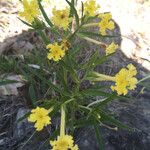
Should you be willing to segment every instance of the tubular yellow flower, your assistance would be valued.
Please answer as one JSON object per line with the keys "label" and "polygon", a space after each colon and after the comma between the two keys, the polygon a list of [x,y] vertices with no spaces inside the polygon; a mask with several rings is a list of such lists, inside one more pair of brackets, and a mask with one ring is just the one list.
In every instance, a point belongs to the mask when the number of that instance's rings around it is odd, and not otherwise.
{"label": "tubular yellow flower", "polygon": [[41,131],[44,127],[45,126],[49,125],[50,123],[51,125],[51,119],[48,115],[51,110],[47,110],[44,108],[37,107],[37,108],[32,110],[30,116],[28,117],[28,121],[31,122],[35,122],[34,128],[35,127],[37,131]]}
{"label": "tubular yellow flower", "polygon": [[122,68],[119,72],[119,73],[115,75],[115,86],[111,86],[111,88],[113,91],[116,90],[118,94],[119,95],[123,95],[121,94],[126,95],[128,92],[128,90],[134,90],[136,87],[136,85],[138,81],[134,76],[137,74],[137,71],[135,67],[131,64],[130,63],[127,67],[127,70],[126,68]]}
{"label": "tubular yellow flower", "polygon": [[23,0],[22,2],[24,10],[25,11],[19,12],[19,16],[25,18],[26,21],[30,23],[31,23],[35,20],[34,19],[38,17],[40,13],[37,0],[33,0],[29,3],[27,0]]}
{"label": "tubular yellow flower", "polygon": [[114,53],[119,46],[117,45],[113,42],[111,44],[106,47],[106,55],[108,55]]}
{"label": "tubular yellow flower", "polygon": [[65,54],[65,50],[62,49],[62,46],[59,46],[58,43],[53,43],[55,44],[48,44],[46,48],[51,50],[49,52],[47,55],[47,57],[49,60],[53,59],[54,61],[58,61],[62,59],[63,58]]}
{"label": "tubular yellow flower", "polygon": [[58,140],[50,141],[51,146],[53,147],[52,150],[69,150],[67,149],[72,150],[78,150],[78,146],[76,145],[74,145],[74,141],[72,136],[68,135],[63,135],[65,136],[58,136],[57,139]]}
{"label": "tubular yellow flower", "polygon": [[69,13],[70,13],[68,8],[66,7],[65,9],[61,10],[56,10],[56,8],[53,8],[52,12],[53,14],[52,21],[56,27],[57,26],[59,28],[64,28],[62,29],[67,30],[69,26],[70,21],[71,23],[71,18],[69,18]]}
{"label": "tubular yellow flower", "polygon": [[99,18],[101,18],[101,22],[100,20],[99,25],[100,30],[99,28],[101,34],[104,35],[108,35],[106,33],[106,29],[113,30],[115,28],[114,23],[114,22],[110,20],[112,17],[113,16],[109,13],[105,13],[107,14],[101,14],[100,13]]}
{"label": "tubular yellow flower", "polygon": [[100,7],[100,5],[96,4],[96,0],[87,0],[84,4],[84,10],[86,15],[93,16],[97,15],[98,11],[98,10]]}

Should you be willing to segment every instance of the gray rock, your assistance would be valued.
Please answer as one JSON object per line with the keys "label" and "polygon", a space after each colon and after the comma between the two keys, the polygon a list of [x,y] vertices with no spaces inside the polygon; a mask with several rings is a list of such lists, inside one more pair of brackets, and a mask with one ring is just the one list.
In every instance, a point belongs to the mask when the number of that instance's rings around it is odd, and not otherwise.
{"label": "gray rock", "polygon": [[22,121],[18,121],[18,119],[22,117],[28,112],[29,112],[29,109],[23,108],[19,108],[16,118],[16,121],[14,126],[14,130],[13,134],[14,132],[13,137],[19,138],[20,137],[21,137],[26,134],[29,129],[33,128],[33,124],[32,126],[31,123],[28,122],[27,119],[23,119]]}

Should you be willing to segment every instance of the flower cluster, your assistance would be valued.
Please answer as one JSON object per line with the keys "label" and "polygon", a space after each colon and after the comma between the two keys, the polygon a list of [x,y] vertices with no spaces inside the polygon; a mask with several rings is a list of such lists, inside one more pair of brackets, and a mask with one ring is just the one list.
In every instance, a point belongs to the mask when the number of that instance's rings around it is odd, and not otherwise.
{"label": "flower cluster", "polygon": [[25,18],[26,21],[30,23],[31,23],[35,20],[34,19],[38,17],[40,13],[39,10],[38,4],[37,0],[33,0],[30,2],[26,1],[28,0],[23,0],[22,2],[24,10],[25,11],[19,12],[19,16]]}
{"label": "flower cluster", "polygon": [[85,14],[90,16],[94,16],[98,14],[98,10],[100,7],[100,5],[96,4],[96,0],[89,0],[84,3],[84,8]]}
{"label": "flower cluster", "polygon": [[71,23],[71,18],[69,16],[69,9],[67,7],[64,9],[60,10],[56,10],[55,6],[52,11],[53,14],[52,21],[54,24],[56,26],[61,29],[61,28],[65,30],[67,30],[69,26],[70,21]]}
{"label": "flower cluster", "polygon": [[135,77],[135,76],[137,73],[137,71],[135,67],[131,64],[130,64],[127,66],[127,70],[126,68],[122,68],[119,72],[119,73],[115,75],[115,86],[111,86],[111,88],[113,91],[116,90],[119,96],[120,95],[122,94],[125,95],[128,93],[128,90],[132,90],[136,88],[136,85],[138,81],[137,80]]}
{"label": "flower cluster", "polygon": [[47,57],[49,60],[54,59],[52,60],[57,61],[61,60],[61,58],[63,58],[65,54],[65,49],[64,51],[61,45],[58,45],[58,43],[53,43],[55,44],[48,44],[46,48],[49,49],[49,54],[48,52]]}
{"label": "flower cluster", "polygon": [[111,21],[112,16],[111,13],[105,13],[107,14],[103,13],[105,14],[100,14],[99,17],[101,20],[99,23],[100,32],[102,35],[106,35],[106,29],[113,30],[115,26],[114,27],[114,23],[115,22]]}
{"label": "flower cluster", "polygon": [[128,92],[128,90],[132,90],[136,88],[136,83],[137,85],[138,81],[135,77],[137,73],[137,71],[135,67],[131,64],[130,63],[127,67],[127,70],[126,68],[122,68],[114,77],[112,76],[101,74],[97,72],[93,72],[89,73],[89,76],[88,74],[87,79],[94,82],[103,81],[111,81],[115,82],[115,86],[111,86],[111,88],[113,91],[117,91],[118,95],[123,95],[121,94],[126,95]]}
{"label": "flower cluster", "polygon": [[48,115],[50,111],[45,109],[46,108],[42,108],[38,107],[37,108],[32,110],[30,116],[28,117],[28,121],[33,122],[35,122],[35,126],[33,127],[35,127],[37,131],[41,131],[44,127],[45,126],[49,125],[50,123],[51,125],[51,119]]}
{"label": "flower cluster", "polygon": [[105,52],[106,50],[106,55],[108,55],[114,53],[119,46],[117,45],[113,42],[111,44],[107,46]]}
{"label": "flower cluster", "polygon": [[53,147],[52,150],[78,150],[78,146],[76,145],[74,145],[73,137],[69,135],[64,135],[62,136],[58,136],[57,139],[58,140],[50,141],[51,146]]}

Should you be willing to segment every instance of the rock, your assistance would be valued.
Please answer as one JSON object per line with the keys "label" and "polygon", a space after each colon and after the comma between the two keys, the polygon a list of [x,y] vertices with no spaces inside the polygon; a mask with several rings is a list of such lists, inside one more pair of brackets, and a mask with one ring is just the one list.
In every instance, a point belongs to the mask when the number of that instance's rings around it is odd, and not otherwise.
{"label": "rock", "polygon": [[25,108],[19,108],[16,118],[16,120],[14,128],[14,132],[13,137],[18,138],[23,136],[26,135],[27,131],[29,131],[29,129],[33,128],[33,125],[30,124],[27,120],[28,119],[23,119],[23,120],[18,122],[18,118],[19,119],[24,116],[28,111],[29,113],[29,110]]}
{"label": "rock", "polygon": [[98,150],[98,147],[97,142],[95,136],[94,130],[91,128],[86,128],[84,129],[79,133],[77,137],[80,139],[76,142],[78,144],[79,148],[79,149],[84,150]]}
{"label": "rock", "polygon": [[23,80],[21,75],[10,75],[4,78],[5,77],[2,77],[6,75],[2,75],[0,76],[3,80],[7,80],[5,81],[9,80],[16,81],[16,83],[11,83],[3,85],[0,86],[0,96],[5,95],[18,95],[18,88],[23,86],[24,85]]}
{"label": "rock", "polygon": [[0,142],[0,146],[4,144],[4,139],[1,139]]}
{"label": "rock", "polygon": [[27,41],[22,41],[24,40],[20,41],[19,40],[15,42],[12,46],[12,48],[15,52],[17,54],[27,55],[28,54],[32,51],[34,47],[31,43]]}

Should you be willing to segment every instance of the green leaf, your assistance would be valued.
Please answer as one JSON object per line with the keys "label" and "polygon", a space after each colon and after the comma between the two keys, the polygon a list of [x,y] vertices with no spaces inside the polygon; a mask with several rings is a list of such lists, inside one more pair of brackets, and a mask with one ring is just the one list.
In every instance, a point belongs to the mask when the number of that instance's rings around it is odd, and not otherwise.
{"label": "green leaf", "polygon": [[12,80],[0,80],[0,86],[1,86],[14,83],[18,83],[20,81]]}
{"label": "green leaf", "polygon": [[79,82],[76,70],[74,68],[72,65],[72,62],[70,57],[68,56],[70,55],[66,55],[65,60],[63,61],[61,61],[61,65],[67,70],[69,71],[72,78],[75,83],[79,83]]}
{"label": "green leaf", "polygon": [[19,18],[18,17],[19,20],[28,26],[34,28],[32,25],[23,20]]}
{"label": "green leaf", "polygon": [[82,90],[80,93],[81,95],[86,96],[104,96],[108,97],[108,96],[112,95],[112,94],[102,91],[99,89],[85,89],[87,90]]}
{"label": "green leaf", "polygon": [[113,100],[115,100],[113,99],[117,97],[117,95],[115,94],[110,95],[109,97],[102,99],[94,101],[87,106],[90,107],[94,107],[94,109],[98,108],[97,109],[102,106],[104,106],[109,102]]}
{"label": "green leaf", "polygon": [[97,59],[93,65],[93,67],[97,67],[96,66],[101,64],[107,61],[107,57],[108,58],[114,54],[112,52],[112,54],[105,56],[103,56]]}
{"label": "green leaf", "polygon": [[96,104],[96,108],[101,107],[99,106],[104,106],[108,103],[114,100],[116,100],[117,97],[119,97],[115,94],[117,93],[114,93],[112,94],[107,98],[103,101],[101,101],[101,102]]}
{"label": "green leaf", "polygon": [[47,84],[54,90],[61,94],[62,94],[61,89],[57,86],[53,84],[50,80],[48,80],[41,75],[33,69],[31,70],[29,69],[31,73],[38,77],[40,79]]}
{"label": "green leaf", "polygon": [[49,146],[51,140],[58,138],[57,137],[60,133],[59,129],[54,129],[56,130],[52,133],[51,133],[50,137],[46,139],[44,143],[39,146],[38,150],[45,149],[45,147]]}
{"label": "green leaf", "polygon": [[97,50],[91,57],[87,63],[83,65],[82,64],[82,69],[88,69],[89,72],[89,68],[91,70],[90,68],[94,69],[92,68],[94,67],[92,67],[95,63],[99,55],[99,52]]}
{"label": "green leaf", "polygon": [[84,127],[87,126],[85,127],[93,125],[93,120],[92,119],[82,118],[77,120],[76,120],[74,124],[74,128],[76,128],[74,129]]}
{"label": "green leaf", "polygon": [[116,119],[112,117],[103,111],[99,109],[98,112],[99,110],[100,117],[101,115],[100,121],[103,122],[109,123],[118,127],[122,129],[126,129],[130,131],[133,131],[134,129],[130,127],[129,127],[126,125],[125,125]]}
{"label": "green leaf", "polygon": [[40,9],[43,16],[45,20],[49,25],[51,27],[53,27],[53,25],[46,13],[40,1],[41,0],[38,0],[39,9]]}
{"label": "green leaf", "polygon": [[73,48],[69,51],[71,51],[69,55],[74,58],[76,57],[76,56],[80,51],[82,47],[80,46],[82,45],[73,45]]}
{"label": "green leaf", "polygon": [[57,74],[56,75],[59,81],[66,91],[67,89],[68,91],[67,82],[67,72],[68,72],[64,67],[60,66],[61,67],[57,70]]}
{"label": "green leaf", "polygon": [[150,74],[148,75],[140,80],[139,79],[138,84],[145,81],[146,80],[148,80],[150,78]]}
{"label": "green leaf", "polygon": [[98,140],[99,150],[104,150],[104,146],[102,136],[100,132],[100,130],[97,122],[95,121],[94,120],[94,125],[93,126],[96,134],[97,142]]}
{"label": "green leaf", "polygon": [[79,26],[79,17],[76,9],[72,3],[67,0],[66,1],[70,7],[72,11],[72,12],[75,16],[77,27]]}
{"label": "green leaf", "polygon": [[93,37],[98,37],[102,39],[107,38],[112,38],[119,37],[121,36],[117,36],[105,35],[105,36],[98,33],[90,32],[78,32],[78,34],[82,36]]}
{"label": "green leaf", "polygon": [[[73,11],[72,6],[70,9],[70,17],[73,17],[73,13],[74,15]],[[74,0],[71,0],[71,3],[74,7],[75,4]]]}
{"label": "green leaf", "polygon": [[81,22],[83,22],[84,16],[84,4],[81,0]]}
{"label": "green leaf", "polygon": [[32,83],[29,87],[29,95],[32,101],[33,106],[36,106],[36,101],[37,99],[35,90],[33,85]]}
{"label": "green leaf", "polygon": [[46,45],[50,43],[49,39],[46,37],[45,33],[41,30],[37,30],[38,32],[45,44]]}
{"label": "green leaf", "polygon": [[25,113],[22,117],[21,117],[16,121],[19,122],[20,122],[25,119],[30,115],[30,112]]}

